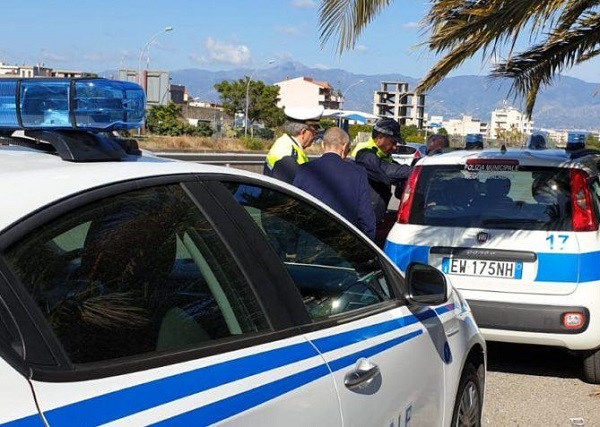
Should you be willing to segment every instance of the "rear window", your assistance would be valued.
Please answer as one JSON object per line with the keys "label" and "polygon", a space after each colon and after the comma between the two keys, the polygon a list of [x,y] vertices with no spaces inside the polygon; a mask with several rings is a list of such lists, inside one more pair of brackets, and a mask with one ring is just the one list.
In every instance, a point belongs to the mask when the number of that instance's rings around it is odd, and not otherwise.
{"label": "rear window", "polygon": [[405,145],[400,145],[398,146],[397,146],[394,154],[398,154],[402,155],[409,154],[414,154],[417,150],[416,148],[411,146]]}
{"label": "rear window", "polygon": [[569,173],[569,169],[519,167],[519,170],[501,171],[466,171],[464,165],[427,166],[423,169],[418,182],[409,223],[423,225],[509,229],[572,231]]}

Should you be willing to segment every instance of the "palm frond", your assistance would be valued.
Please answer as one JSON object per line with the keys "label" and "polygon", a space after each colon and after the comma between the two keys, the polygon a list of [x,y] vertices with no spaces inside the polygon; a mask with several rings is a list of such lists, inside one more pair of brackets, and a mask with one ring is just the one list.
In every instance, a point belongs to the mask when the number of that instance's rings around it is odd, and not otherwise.
{"label": "palm frond", "polygon": [[319,10],[320,14],[320,33],[321,45],[324,46],[330,38],[337,34],[337,50],[340,54],[344,51],[353,48],[361,33],[380,11],[389,5],[392,0],[324,0]]}
{"label": "palm frond", "polygon": [[584,16],[576,22],[576,25],[567,31],[561,28],[549,35],[546,42],[535,46],[508,61],[498,64],[491,73],[492,77],[501,78],[510,78],[514,81],[511,90],[517,94],[526,96],[526,111],[528,115],[532,114],[536,96],[540,88],[550,84],[555,76],[563,70],[597,55],[600,42],[600,15],[590,13]]}

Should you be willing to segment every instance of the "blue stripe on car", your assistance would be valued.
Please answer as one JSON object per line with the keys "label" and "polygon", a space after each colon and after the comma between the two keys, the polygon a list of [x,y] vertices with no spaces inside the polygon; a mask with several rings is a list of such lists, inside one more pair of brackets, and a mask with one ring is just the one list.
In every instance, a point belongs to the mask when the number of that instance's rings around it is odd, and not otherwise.
{"label": "blue stripe on car", "polygon": [[39,414],[36,414],[15,420],[6,423],[0,424],[0,426],[5,427],[45,427],[45,424],[41,418]]}
{"label": "blue stripe on car", "polygon": [[225,399],[212,403],[154,424],[155,426],[210,425],[243,412],[305,385],[329,374],[326,364],[315,367],[252,389]]}
{"label": "blue stripe on car", "polygon": [[[435,316],[434,310],[426,309],[418,313],[331,336],[314,340],[315,348],[308,342],[300,343],[247,356],[149,382],[91,398],[44,412],[50,424],[65,425],[76,419],[82,425],[96,425],[109,422],[219,386],[290,364],[318,356],[315,347],[324,353],[387,333]],[[389,346],[380,344],[360,352],[366,354],[370,351],[375,353],[383,351],[391,346],[397,345],[422,333],[418,331],[389,341]],[[303,377],[292,376],[290,381],[294,383],[300,377],[312,381],[317,378],[308,374]],[[439,307],[435,310],[442,314],[443,307]],[[286,389],[286,385],[282,383],[281,388]],[[448,303],[449,310],[454,305]],[[353,356],[345,356],[350,360]],[[321,372],[311,370],[305,372]]]}
{"label": "blue stripe on car", "polygon": [[[562,283],[575,282],[579,283],[596,281],[600,281],[600,269],[596,267],[600,264],[600,251],[590,252],[577,254],[559,253],[537,253],[538,263],[537,275],[534,281],[538,282],[557,282]],[[419,262],[428,263],[428,259],[430,246],[422,246],[398,244],[388,241],[386,244],[386,252],[401,270],[406,270],[407,266],[412,262]]]}
{"label": "blue stripe on car", "polygon": [[[271,400],[329,374],[326,364],[316,367],[275,381],[252,389],[245,392],[179,415],[153,425],[158,426],[207,425],[219,422]],[[333,361],[329,365],[333,372],[352,365],[361,357],[370,357],[418,336],[422,334],[423,330],[417,330],[410,333]]]}

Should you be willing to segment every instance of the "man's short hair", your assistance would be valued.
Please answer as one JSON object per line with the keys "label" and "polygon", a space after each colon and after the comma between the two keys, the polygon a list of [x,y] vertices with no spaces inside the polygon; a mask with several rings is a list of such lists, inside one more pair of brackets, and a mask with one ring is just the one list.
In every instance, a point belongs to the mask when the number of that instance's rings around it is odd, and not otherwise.
{"label": "man's short hair", "polygon": [[304,123],[302,123],[291,121],[287,121],[283,126],[283,131],[287,134],[292,136],[296,136],[300,134],[303,130],[309,128],[309,126]]}
{"label": "man's short hair", "polygon": [[340,147],[350,142],[349,134],[342,129],[338,127],[331,127],[324,132],[323,139],[323,145],[326,147]]}

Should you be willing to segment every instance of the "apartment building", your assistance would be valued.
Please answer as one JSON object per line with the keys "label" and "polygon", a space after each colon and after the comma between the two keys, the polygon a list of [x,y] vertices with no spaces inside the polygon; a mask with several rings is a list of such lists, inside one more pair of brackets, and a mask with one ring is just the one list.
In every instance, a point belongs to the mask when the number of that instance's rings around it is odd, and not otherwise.
{"label": "apartment building", "polygon": [[465,136],[468,134],[477,134],[486,135],[488,131],[488,124],[477,118],[468,115],[464,115],[459,119],[450,119],[442,122],[442,126],[445,128],[449,135],[456,135]]}
{"label": "apartment building", "polygon": [[0,78],[6,77],[7,78],[24,78],[47,77],[95,77],[95,74],[81,71],[52,69],[54,68],[47,67],[42,64],[30,65],[11,65],[0,62]]}
{"label": "apartment building", "polygon": [[280,88],[279,93],[279,100],[277,106],[281,108],[286,107],[313,107],[321,105],[326,109],[339,109],[342,101],[342,97],[329,83],[315,80],[311,77],[300,77],[289,79],[273,84]]}
{"label": "apartment building", "polygon": [[376,91],[374,95],[373,114],[378,116],[392,118],[404,125],[415,125],[422,130],[424,122],[425,95],[410,91],[408,83],[402,82],[381,82],[380,90]]}
{"label": "apartment building", "polygon": [[505,105],[503,108],[497,109],[492,112],[491,121],[489,128],[489,135],[490,139],[497,139],[499,131],[508,131],[515,130],[527,135],[531,135],[533,130],[534,121],[528,119],[526,115],[522,113],[514,107]]}

